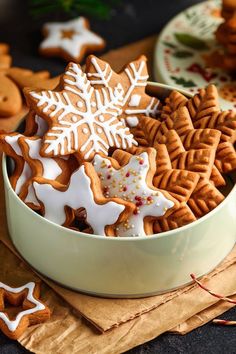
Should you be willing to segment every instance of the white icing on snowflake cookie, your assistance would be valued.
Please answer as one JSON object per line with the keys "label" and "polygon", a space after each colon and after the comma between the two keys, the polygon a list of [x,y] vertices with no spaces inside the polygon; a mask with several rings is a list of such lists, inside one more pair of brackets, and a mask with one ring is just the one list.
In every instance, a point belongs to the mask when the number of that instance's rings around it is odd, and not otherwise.
{"label": "white icing on snowflake cookie", "polygon": [[90,56],[86,63],[86,70],[88,78],[92,84],[97,88],[106,87],[114,88],[117,84],[118,81],[124,90],[124,95],[122,101],[122,110],[121,117],[126,118],[127,126],[134,127],[135,117],[136,119],[141,115],[156,117],[159,112],[159,100],[153,97],[148,96],[145,92],[145,89],[147,84],[148,74],[145,56],[142,56],[136,60],[130,63],[118,74],[113,71],[108,63],[99,59],[94,56]]}
{"label": "white icing on snowflake cookie", "polygon": [[86,160],[90,161],[96,152],[100,152],[107,155],[110,147],[115,147],[125,149],[137,144],[129,130],[118,117],[122,111],[121,106],[123,98],[123,91],[122,87],[119,83],[113,88],[106,88],[94,89],[78,64],[70,63],[67,68],[62,81],[62,91],[27,91],[26,95],[28,102],[38,114],[48,121],[50,128],[44,138],[43,146],[40,153],[45,156],[61,156],[70,154],[77,152],[82,161]]}
{"label": "white icing on snowflake cookie", "polygon": [[119,224],[116,229],[116,235],[124,237],[125,236],[146,236],[146,228],[150,222],[150,220],[145,223],[145,218],[154,218],[162,216],[171,208],[175,205],[171,197],[167,198],[163,193],[152,186],[148,186],[149,174],[152,168],[150,162],[150,158],[155,159],[155,154],[152,156],[146,152],[131,157],[128,164],[117,169],[112,166],[112,159],[106,158],[99,155],[95,155],[94,160],[94,166],[100,178],[103,188],[105,197],[119,197],[135,204],[136,208],[132,215],[124,222]]}
{"label": "white icing on snowflake cookie", "polygon": [[43,28],[43,32],[46,37],[40,45],[40,53],[47,56],[60,56],[67,61],[71,61],[80,62],[83,58],[86,52],[92,52],[103,49],[105,46],[105,41],[99,36],[93,32],[89,28],[89,24],[88,20],[83,17],[78,17],[78,18],[71,20],[67,22],[57,23],[46,23]]}
{"label": "white icing on snowflake cookie", "polygon": [[87,221],[92,228],[95,234],[103,236],[107,234],[110,235],[110,231],[107,229],[107,225],[117,224],[118,220],[125,219],[127,214],[132,210],[132,205],[120,199],[111,198],[108,200],[103,197],[100,187],[99,180],[93,167],[90,163],[86,163],[72,174],[69,184],[66,189],[61,185],[42,179],[38,179],[36,178],[33,184],[38,200],[43,204],[44,216],[49,220],[60,225],[69,225],[73,220],[74,216],[67,212],[69,207],[72,211],[82,208],[86,209]]}

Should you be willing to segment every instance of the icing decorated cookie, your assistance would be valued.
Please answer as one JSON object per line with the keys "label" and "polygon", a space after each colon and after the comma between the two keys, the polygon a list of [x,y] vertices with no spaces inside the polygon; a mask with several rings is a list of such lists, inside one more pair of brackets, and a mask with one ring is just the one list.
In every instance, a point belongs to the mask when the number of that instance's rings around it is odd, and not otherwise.
{"label": "icing decorated cookie", "polygon": [[43,137],[44,133],[45,135],[48,129],[48,125],[46,121],[35,113],[35,112],[31,110],[28,114],[26,118],[26,125],[24,133],[25,136],[31,136],[35,135],[39,137]]}
{"label": "icing decorated cookie", "polygon": [[86,18],[82,17],[77,18],[67,22],[57,23],[46,23],[43,28],[43,33],[46,37],[40,45],[39,51],[42,55],[49,56],[58,56],[63,58],[67,61],[73,61],[79,63],[87,52],[92,52],[100,50],[105,47],[105,41],[99,36],[90,30],[89,22]]}
{"label": "icing decorated cookie", "polygon": [[128,236],[135,237],[148,235],[153,233],[152,226],[154,219],[168,214],[169,209],[173,208],[175,204],[174,199],[166,192],[158,190],[153,186],[152,182],[155,171],[156,157],[156,153],[154,149],[148,149],[147,152],[144,152],[139,155],[131,155],[129,162],[124,166],[120,167],[118,163],[113,159],[103,157],[97,154],[94,158],[94,166],[100,178],[105,196],[109,198],[112,197],[120,197],[134,204],[136,208],[133,213],[123,222],[118,225],[116,229],[117,236]]}
{"label": "icing decorated cookie", "polygon": [[121,112],[121,105],[124,93],[122,87],[118,82],[116,88],[104,88],[94,89],[81,69],[79,65],[71,63],[67,66],[66,72],[62,79],[61,85],[62,89],[58,91],[24,90],[28,103],[40,117],[44,118],[49,123],[49,130],[44,136],[41,154],[45,156],[63,156],[77,152],[80,159],[90,161],[96,152],[107,154],[110,147],[116,147],[125,149],[137,144],[129,130],[118,118]]}
{"label": "icing decorated cookie", "polygon": [[36,195],[42,207],[44,216],[49,220],[60,225],[70,225],[74,218],[75,211],[83,207],[86,211],[86,221],[92,228],[94,233],[101,236],[110,235],[114,235],[115,227],[114,225],[125,220],[130,213],[134,210],[134,206],[130,202],[117,198],[112,197],[107,199],[103,196],[99,179],[91,163],[85,163],[81,167],[72,174],[70,181],[66,187],[57,182],[53,182],[42,178],[35,178],[33,185],[35,190]]}
{"label": "icing decorated cookie", "polygon": [[29,137],[21,136],[19,139],[19,145],[21,149],[24,159],[29,166],[31,170],[31,177],[24,184],[19,195],[22,200],[30,207],[35,208],[35,206],[39,206],[38,202],[35,196],[34,190],[32,187],[32,182],[33,178],[37,177],[41,177],[47,179],[60,182],[58,183],[66,184],[68,183],[71,173],[69,162],[63,159],[59,158],[50,158],[44,157],[40,155],[40,150],[42,143],[42,139],[38,137]]}
{"label": "icing decorated cookie", "polygon": [[104,61],[93,56],[89,56],[86,62],[86,70],[87,76],[93,86],[97,88],[110,88],[114,89],[117,85],[118,81],[123,88],[124,94],[122,100],[122,107],[121,118],[126,118],[127,125],[132,128],[137,126],[138,122],[137,116],[143,115],[156,117],[160,109],[159,105],[160,101],[156,98],[148,96],[145,92],[148,76],[147,66],[146,62],[147,60],[145,56],[141,56],[136,60],[131,62],[123,68],[121,72],[117,74],[112,69],[109,64]]}
{"label": "icing decorated cookie", "polygon": [[31,176],[31,169],[27,162],[24,160],[23,156],[22,151],[19,145],[19,138],[23,136],[18,133],[10,133],[8,134],[0,134],[0,143],[1,149],[6,155],[11,157],[14,161],[14,168],[13,172],[10,177],[10,182],[13,188],[17,195],[19,195],[24,184]]}
{"label": "icing decorated cookie", "polygon": [[[0,330],[7,336],[12,339],[18,339],[24,332],[28,326],[38,324],[44,322],[50,318],[50,310],[43,302],[39,300],[40,294],[40,284],[38,283],[30,282],[20,287],[16,288],[11,287],[1,282],[0,283]],[[6,311],[6,307],[5,302],[13,306],[17,307],[22,305],[22,311],[20,311],[14,319],[10,319]]]}

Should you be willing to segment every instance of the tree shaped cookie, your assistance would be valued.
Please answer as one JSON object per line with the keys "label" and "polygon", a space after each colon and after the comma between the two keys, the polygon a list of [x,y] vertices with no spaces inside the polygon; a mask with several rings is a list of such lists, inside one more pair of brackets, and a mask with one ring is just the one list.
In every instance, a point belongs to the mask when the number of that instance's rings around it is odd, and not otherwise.
{"label": "tree shaped cookie", "polygon": [[40,54],[47,56],[59,56],[63,58],[67,61],[71,60],[79,63],[83,58],[86,52],[91,52],[103,49],[105,45],[105,41],[99,36],[90,30],[89,27],[90,27],[89,22],[85,17],[79,17],[74,19],[67,22],[56,23],[46,23],[43,28],[43,32],[46,37],[40,45]]}
{"label": "tree shaped cookie", "polygon": [[123,68],[121,72],[117,73],[113,71],[109,64],[104,61],[93,56],[91,56],[87,59],[86,66],[86,70],[87,76],[90,81],[96,88],[101,87],[111,88],[114,89],[119,81],[124,91],[124,95],[122,99],[122,112],[121,117],[126,118],[126,122],[129,127],[135,127],[138,123],[137,117],[141,115],[150,116],[156,116],[159,111],[159,100],[153,97],[148,96],[145,92],[145,89],[147,84],[148,74],[146,60],[147,60],[145,56],[141,56],[136,60],[131,62]]}
{"label": "tree shaped cookie", "polygon": [[108,149],[113,146],[125,149],[136,143],[128,128],[117,118],[121,112],[121,105],[123,97],[123,89],[119,83],[113,88],[104,88],[94,89],[78,64],[70,63],[67,68],[61,83],[62,89],[58,91],[53,91],[27,90],[25,93],[29,104],[39,116],[44,118],[49,123],[49,129],[44,138],[44,142],[41,151],[42,155],[47,156],[61,156],[70,154],[77,152],[81,160],[91,160],[96,152],[108,153]]}
{"label": "tree shaped cookie", "polygon": [[[17,339],[21,336],[28,326],[40,323],[45,321],[50,318],[50,311],[48,307],[39,300],[40,292],[40,288],[39,283],[30,282],[25,285],[18,288],[14,288],[0,282],[0,330],[7,336],[12,339]],[[6,300],[11,306],[20,306],[22,302],[22,311],[18,313],[15,319],[10,319],[7,314],[5,310],[5,304]]]}
{"label": "tree shaped cookie", "polygon": [[169,210],[177,203],[167,192],[156,189],[152,184],[153,176],[155,172],[156,158],[156,154],[154,149],[148,149],[147,152],[132,156],[127,164],[122,167],[113,159],[103,157],[97,154],[94,158],[94,165],[102,184],[105,197],[111,197],[118,196],[136,205],[136,208],[132,215],[129,216],[125,222],[119,224],[116,230],[117,236],[128,236],[135,237],[148,235],[153,233],[152,226],[152,221],[157,217],[169,214]]}
{"label": "tree shaped cookie", "polygon": [[132,204],[119,198],[109,198],[108,200],[103,196],[99,179],[91,163],[84,163],[79,169],[72,174],[70,181],[67,186],[61,185],[60,183],[47,180],[43,178],[35,178],[33,184],[37,198],[42,206],[44,216],[49,220],[61,225],[69,226],[74,218],[74,211],[84,207],[87,216],[86,221],[92,228],[95,234],[103,236],[108,235],[114,235],[114,224],[125,220],[129,214],[133,211],[134,207]]}

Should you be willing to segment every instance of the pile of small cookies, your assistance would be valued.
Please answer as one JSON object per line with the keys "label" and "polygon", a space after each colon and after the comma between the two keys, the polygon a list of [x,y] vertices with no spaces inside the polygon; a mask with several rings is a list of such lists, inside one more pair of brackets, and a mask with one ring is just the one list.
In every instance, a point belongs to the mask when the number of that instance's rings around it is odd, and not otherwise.
{"label": "pile of small cookies", "polygon": [[59,80],[58,77],[52,79],[49,72],[44,70],[38,72],[34,72],[28,69],[11,66],[12,64],[12,58],[9,53],[10,49],[9,45],[5,43],[0,43],[0,119],[10,118],[19,114],[23,117],[27,111],[23,94],[23,88],[29,86],[38,87],[39,82],[41,88],[55,88]]}
{"label": "pile of small cookies", "polygon": [[234,146],[236,139],[236,115],[231,112],[221,112],[216,89],[212,84],[190,99],[174,90],[164,102],[155,97],[151,97],[145,92],[148,76],[146,58],[142,56],[129,64],[118,74],[113,71],[109,64],[93,56],[88,56],[84,72],[78,64],[72,63],[68,65],[59,85],[53,90],[31,88],[25,89],[25,95],[30,111],[26,121],[25,133],[0,134],[0,143],[3,151],[15,161],[14,170],[10,177],[11,185],[19,197],[31,208],[52,222],[80,231],[105,236],[136,237],[149,235],[177,228],[190,223],[208,213],[223,201],[224,197],[219,188],[225,185],[224,175],[236,169],[236,152]]}

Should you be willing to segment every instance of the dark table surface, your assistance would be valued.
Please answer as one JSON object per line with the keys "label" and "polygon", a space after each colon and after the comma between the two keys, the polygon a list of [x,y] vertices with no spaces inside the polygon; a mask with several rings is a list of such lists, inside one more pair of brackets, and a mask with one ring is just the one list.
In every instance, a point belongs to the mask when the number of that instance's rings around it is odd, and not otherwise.
{"label": "dark table surface", "polygon": [[[123,45],[143,38],[152,34],[158,33],[169,19],[179,12],[187,7],[200,2],[199,0],[131,0],[127,1],[123,0],[117,9],[112,12],[112,18],[108,21],[104,21],[92,20],[92,28],[106,39],[107,43],[107,50],[119,47]],[[59,16],[56,14],[35,19],[29,14],[27,1],[21,0],[0,0],[0,42],[6,42],[10,44],[14,65],[37,70],[49,70],[53,76],[62,72],[66,64],[59,59],[47,59],[38,56],[37,48],[42,37],[40,31],[41,26],[45,21],[60,20],[67,20],[66,16]],[[184,336],[165,334],[147,343],[129,351],[128,354],[168,353],[172,354],[179,353],[213,354],[222,353],[236,353],[236,327],[218,327],[211,324],[208,324]],[[0,354],[17,354],[30,353],[17,343],[10,340],[0,333]],[[232,309],[222,316],[227,319],[236,319],[236,309]]]}

